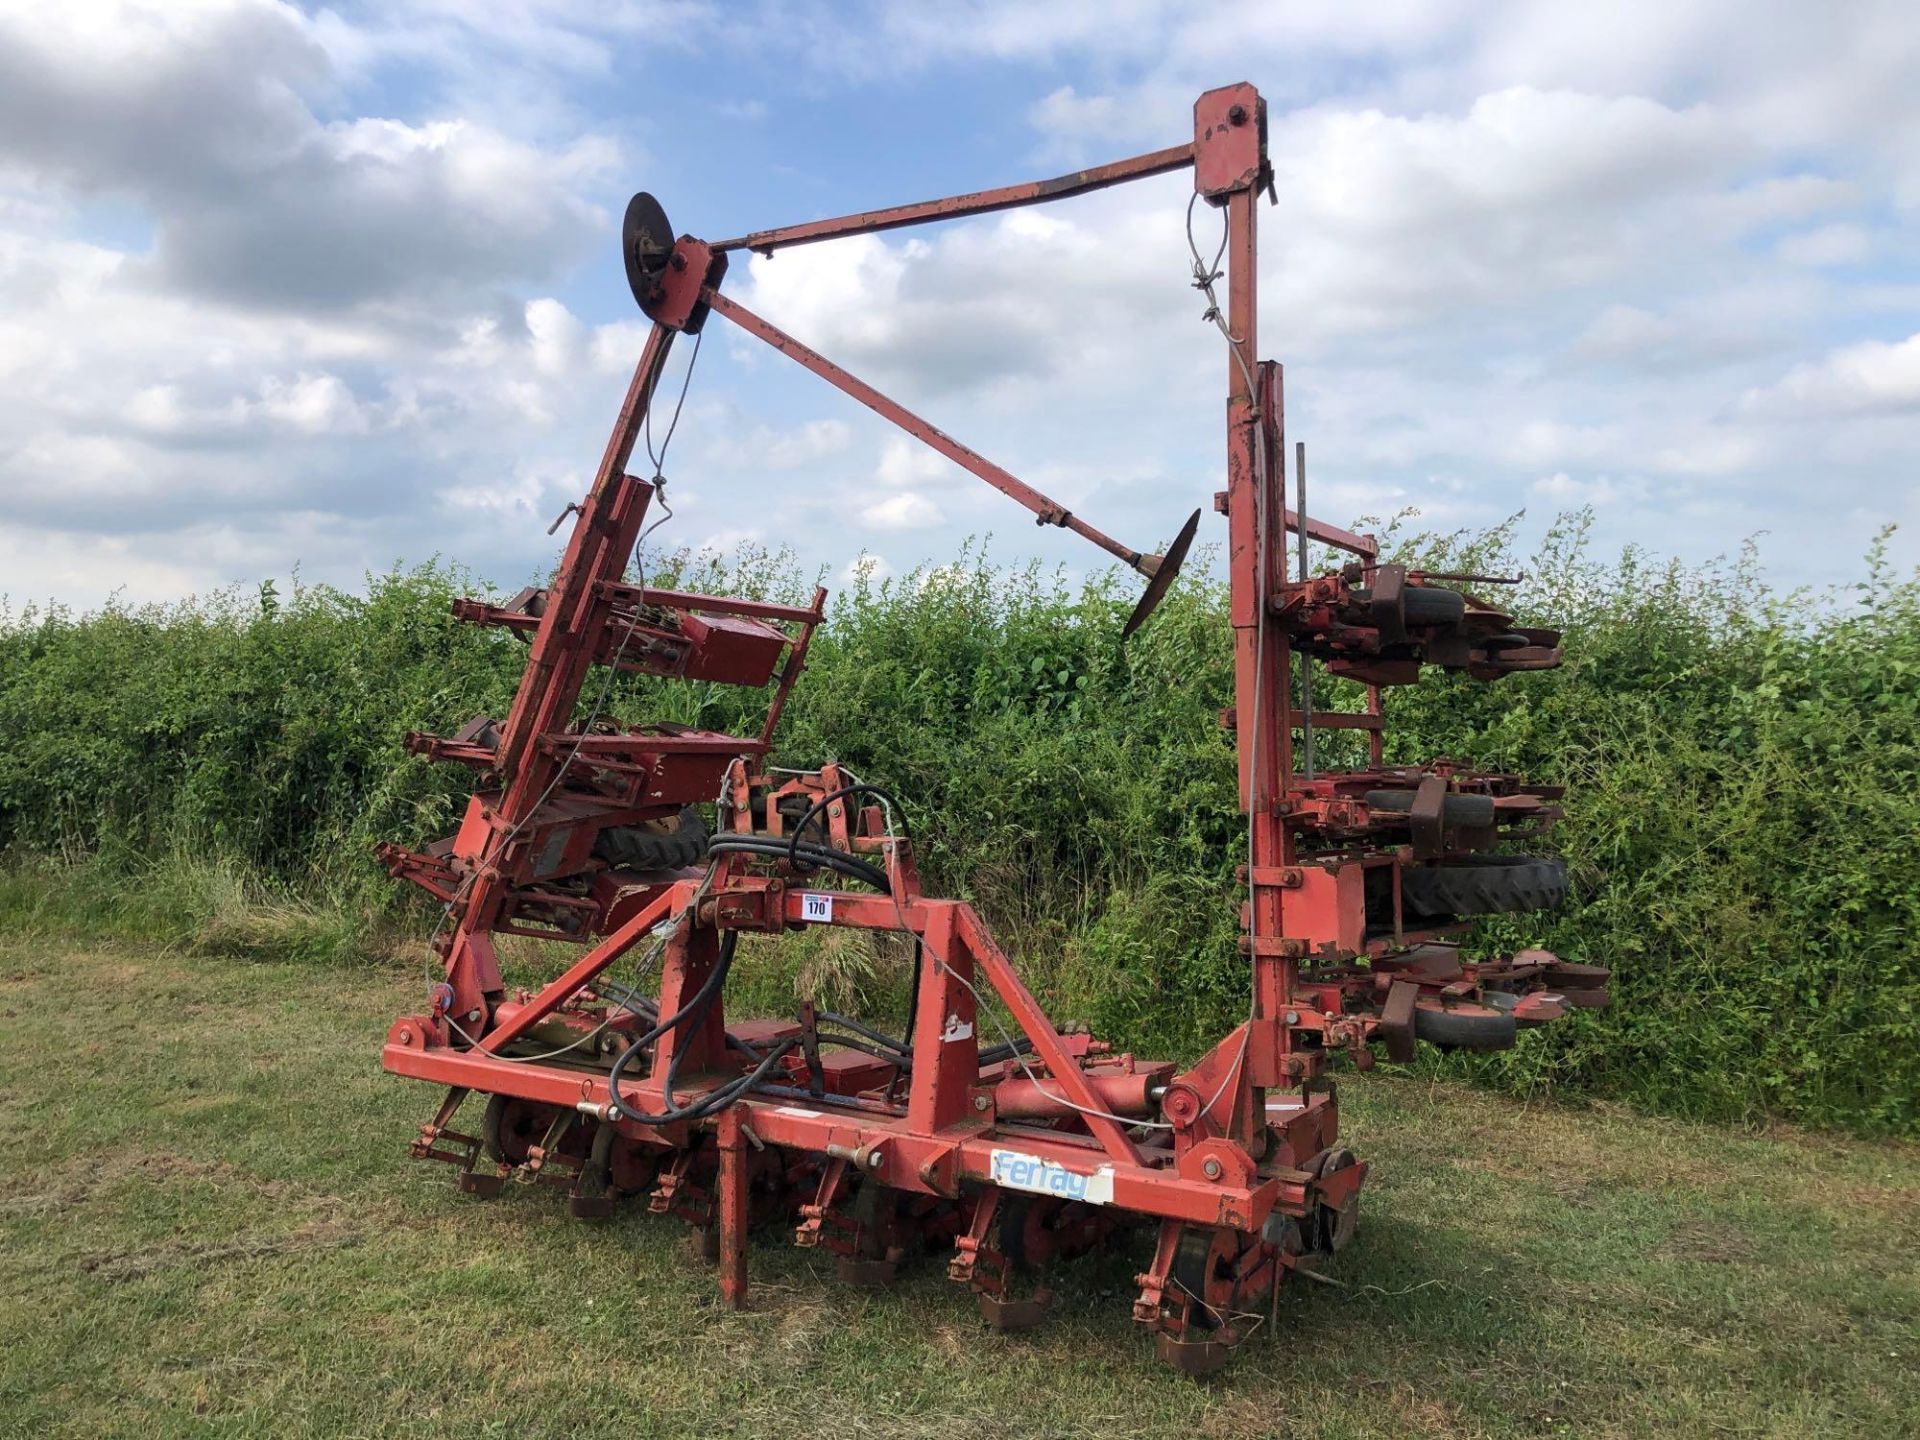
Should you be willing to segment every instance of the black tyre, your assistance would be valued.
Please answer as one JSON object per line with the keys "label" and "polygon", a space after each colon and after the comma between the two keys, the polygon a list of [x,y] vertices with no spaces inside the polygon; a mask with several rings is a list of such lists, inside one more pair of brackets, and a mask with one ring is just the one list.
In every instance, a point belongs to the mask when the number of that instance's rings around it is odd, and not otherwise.
{"label": "black tyre", "polygon": [[1408,585],[1403,591],[1402,613],[1407,626],[1454,625],[1465,616],[1465,597],[1461,592],[1443,587],[1427,585]]}
{"label": "black tyre", "polygon": [[1555,908],[1565,901],[1568,885],[1564,862],[1554,857],[1476,855],[1432,866],[1408,866],[1401,871],[1402,903],[1407,912],[1423,916],[1467,916],[1537,911]]}
{"label": "black tyre", "polygon": [[[1473,794],[1448,793],[1442,799],[1441,817],[1444,825],[1451,827],[1486,828],[1497,823],[1497,809],[1492,796]],[[1367,791],[1362,798],[1369,809],[1386,813],[1411,813],[1416,793],[1411,789],[1383,789]]]}
{"label": "black tyre", "polygon": [[645,826],[613,827],[603,830],[596,839],[593,854],[617,869],[644,871],[677,869],[699,863],[704,858],[710,837],[706,824],[696,809],[690,806],[682,810],[670,826],[650,827]]}
{"label": "black tyre", "polygon": [[1414,1009],[1415,1036],[1446,1050],[1496,1051],[1511,1048],[1517,1036],[1518,1023],[1511,1014],[1484,1007],[1464,1007],[1458,1010],[1434,1009],[1421,1006]]}

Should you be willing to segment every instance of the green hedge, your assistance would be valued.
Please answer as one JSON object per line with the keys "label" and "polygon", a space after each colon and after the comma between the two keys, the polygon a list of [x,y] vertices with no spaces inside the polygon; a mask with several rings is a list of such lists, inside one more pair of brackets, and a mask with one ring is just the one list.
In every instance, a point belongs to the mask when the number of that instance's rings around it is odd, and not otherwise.
{"label": "green hedge", "polygon": [[[1528,558],[1513,556],[1511,534],[1397,537],[1398,551],[1444,567],[1527,571],[1513,604],[1525,618],[1567,630],[1568,664],[1487,687],[1443,678],[1390,694],[1393,759],[1451,755],[1573,787],[1557,843],[1575,871],[1579,901],[1561,914],[1490,925],[1485,942],[1532,942],[1615,967],[1615,1008],[1528,1034],[1516,1051],[1472,1064],[1483,1079],[1523,1093],[1559,1086],[1720,1118],[1776,1115],[1876,1132],[1920,1132],[1920,876],[1920,579],[1893,575],[1876,548],[1856,594],[1770,593],[1750,561],[1688,569],[1634,552],[1601,562],[1575,515]],[[1205,578],[1183,582],[1142,635],[1118,644],[1133,582],[997,568],[973,554],[896,581],[856,583],[837,596],[779,739],[789,764],[836,758],[905,797],[931,886],[978,901],[1052,1003],[1132,1043],[1186,1055],[1245,1011],[1230,871],[1245,850],[1229,750],[1216,721],[1232,685],[1221,589]],[[480,586],[454,569],[433,565],[371,578],[363,595],[315,587],[81,616],[39,610],[0,618],[0,839],[20,869],[49,854],[127,868],[160,853],[203,852],[302,906],[405,920],[408,902],[369,859],[377,839],[427,840],[452,828],[466,776],[403,752],[408,729],[449,731],[477,712],[504,713],[525,651],[509,637],[453,623],[449,600]],[[759,698],[712,686],[618,685],[610,708],[628,716],[743,726]],[[675,561],[670,578],[694,586],[798,598],[812,587],[788,557],[753,553]]]}

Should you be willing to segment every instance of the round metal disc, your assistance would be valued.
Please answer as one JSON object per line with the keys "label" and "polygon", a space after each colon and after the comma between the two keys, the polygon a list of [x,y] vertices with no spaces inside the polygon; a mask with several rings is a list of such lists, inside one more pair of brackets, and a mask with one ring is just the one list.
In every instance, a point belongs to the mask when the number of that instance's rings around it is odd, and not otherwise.
{"label": "round metal disc", "polygon": [[1123,629],[1122,639],[1129,637],[1147,620],[1159,604],[1177,576],[1197,531],[1202,512],[1197,508],[1161,557],[1157,568]]}
{"label": "round metal disc", "polygon": [[674,245],[674,235],[663,208],[651,194],[643,191],[634,193],[627,207],[622,228],[622,255],[631,290],[637,303],[645,307],[660,274],[666,267]]}

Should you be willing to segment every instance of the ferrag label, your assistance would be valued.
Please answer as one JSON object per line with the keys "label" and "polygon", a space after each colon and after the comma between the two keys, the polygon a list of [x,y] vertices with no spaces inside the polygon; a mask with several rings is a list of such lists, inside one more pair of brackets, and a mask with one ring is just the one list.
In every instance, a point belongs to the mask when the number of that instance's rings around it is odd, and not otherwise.
{"label": "ferrag label", "polygon": [[1113,1197],[1113,1176],[1111,1166],[1104,1166],[1092,1174],[1074,1172],[1045,1158],[1008,1150],[995,1149],[991,1153],[991,1179],[1002,1187],[1095,1204],[1110,1204]]}
{"label": "ferrag label", "polygon": [[831,895],[808,892],[802,894],[802,921],[813,923],[831,923],[833,911],[833,899]]}

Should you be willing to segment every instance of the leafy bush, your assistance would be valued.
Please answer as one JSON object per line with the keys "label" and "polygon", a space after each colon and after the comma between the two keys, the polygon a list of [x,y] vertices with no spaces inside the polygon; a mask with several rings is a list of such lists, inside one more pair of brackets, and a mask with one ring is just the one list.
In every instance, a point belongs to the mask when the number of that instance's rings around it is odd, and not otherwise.
{"label": "leafy bush", "polygon": [[[1582,897],[1562,914],[1489,923],[1486,943],[1536,943],[1615,967],[1615,1008],[1527,1034],[1516,1051],[1460,1065],[1512,1091],[1571,1088],[1714,1117],[1778,1115],[1887,1133],[1920,1132],[1920,995],[1911,937],[1920,932],[1920,886],[1911,865],[1920,825],[1920,580],[1894,576],[1876,548],[1855,594],[1769,593],[1750,560],[1690,569],[1634,552],[1603,563],[1574,515],[1522,563],[1508,528],[1474,536],[1391,535],[1396,552],[1437,567],[1531,573],[1510,597],[1523,618],[1567,630],[1567,666],[1489,687],[1437,677],[1389,695],[1390,759],[1447,755],[1571,786],[1568,818],[1556,833]],[[371,863],[376,840],[421,842],[449,832],[465,796],[465,772],[406,755],[407,730],[451,731],[476,713],[505,714],[525,652],[511,637],[454,623],[448,602],[479,587],[459,570],[434,564],[371,578],[361,596],[323,587],[229,593],[170,607],[0,615],[0,838],[14,864],[0,891],[0,924],[64,918],[338,955],[382,926],[418,926],[423,909]],[[1088,1019],[1126,1043],[1187,1056],[1245,1013],[1232,869],[1246,853],[1231,751],[1217,723],[1233,684],[1223,591],[1200,558],[1140,636],[1118,643],[1134,584],[1106,575],[1079,585],[1034,567],[1004,571],[971,550],[954,563],[895,580],[858,579],[834,604],[781,729],[782,763],[839,760],[904,797],[930,887],[976,900],[1057,1013]],[[619,680],[608,692],[611,713],[740,729],[754,725],[761,697],[716,686]],[[748,550],[732,557],[678,556],[660,579],[718,591],[803,599],[813,586],[789,557]],[[1348,734],[1324,737],[1323,755],[1338,760]],[[1353,702],[1323,678],[1320,704]],[[174,889],[173,902],[112,900]]]}

